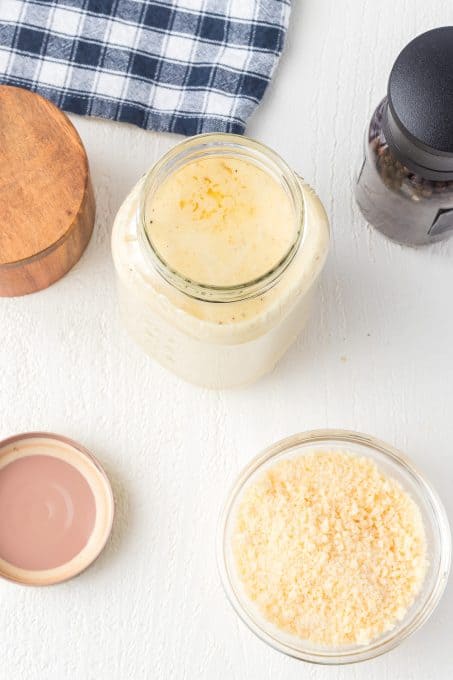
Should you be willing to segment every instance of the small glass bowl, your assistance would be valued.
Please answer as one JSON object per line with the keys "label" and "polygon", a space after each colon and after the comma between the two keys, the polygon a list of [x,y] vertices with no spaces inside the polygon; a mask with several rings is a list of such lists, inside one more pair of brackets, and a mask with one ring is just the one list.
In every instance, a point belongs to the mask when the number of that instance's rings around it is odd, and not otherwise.
{"label": "small glass bowl", "polygon": [[[369,660],[394,648],[426,622],[439,602],[447,582],[451,558],[451,536],[448,521],[443,505],[431,485],[406,457],[385,443],[364,434],[340,430],[318,430],[295,435],[279,442],[267,449],[250,463],[239,476],[230,493],[220,519],[217,546],[219,571],[226,594],[237,614],[256,635],[275,649],[297,659],[320,664],[343,664]],[[353,645],[334,648],[320,646],[287,634],[265,620],[254,604],[247,596],[237,575],[231,545],[231,537],[235,528],[236,512],[245,488],[277,461],[326,449],[346,451],[373,459],[381,472],[399,481],[417,504],[421,512],[426,534],[428,567],[421,589],[402,621],[398,622],[394,629],[365,645]]]}

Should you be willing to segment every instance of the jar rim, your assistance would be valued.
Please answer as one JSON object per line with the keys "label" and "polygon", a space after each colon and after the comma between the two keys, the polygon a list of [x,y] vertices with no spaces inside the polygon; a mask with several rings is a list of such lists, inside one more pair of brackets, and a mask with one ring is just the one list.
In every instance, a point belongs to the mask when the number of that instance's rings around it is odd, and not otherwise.
{"label": "jar rim", "polygon": [[[350,664],[375,658],[393,649],[422,626],[429,618],[438,604],[447,584],[451,562],[451,535],[446,511],[433,486],[405,455],[393,447],[374,437],[354,431],[325,429],[299,433],[277,442],[252,459],[239,475],[231,488],[219,519],[217,535],[217,562],[221,581],[226,595],[236,613],[253,633],[276,650],[297,659],[323,665]],[[367,644],[335,649],[320,649],[304,640],[285,641],[283,631],[271,633],[247,606],[235,585],[230,563],[231,557],[228,552],[228,534],[232,518],[242,491],[254,476],[274,460],[296,452],[303,456],[303,450],[309,453],[317,444],[333,448],[346,448],[350,446],[367,450],[369,456],[378,463],[391,463],[401,476],[412,483],[418,495],[413,498],[419,507],[422,500],[430,510],[430,527],[436,532],[436,564],[430,563],[424,581],[431,577],[432,584],[423,598],[421,590],[404,618],[401,626],[397,625],[390,633]]]}
{"label": "jar rim", "polygon": [[[145,176],[141,190],[137,215],[139,239],[142,250],[157,272],[172,286],[189,297],[208,302],[237,302],[262,295],[278,282],[303,244],[306,230],[306,214],[305,199],[298,176],[280,156],[268,146],[246,136],[229,133],[207,133],[190,137],[175,145],[154,164]],[[162,257],[154,246],[147,231],[146,199],[168,167],[178,163],[182,159],[186,160],[178,167],[208,152],[218,156],[224,152],[234,155],[240,154],[251,161],[258,156],[265,160],[282,178],[294,205],[297,224],[295,237],[286,253],[270,270],[250,281],[230,286],[216,286],[198,282],[174,270]]]}

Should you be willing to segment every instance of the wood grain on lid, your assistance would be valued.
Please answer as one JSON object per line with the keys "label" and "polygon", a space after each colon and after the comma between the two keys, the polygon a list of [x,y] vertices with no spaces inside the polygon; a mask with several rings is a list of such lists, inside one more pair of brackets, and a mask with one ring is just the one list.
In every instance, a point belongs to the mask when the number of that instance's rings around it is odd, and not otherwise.
{"label": "wood grain on lid", "polygon": [[[0,86],[0,294],[7,295],[23,294],[45,287],[62,276],[79,258],[89,239],[94,223],[94,203],[90,181],[87,157],[79,135],[65,114],[41,96],[23,89],[9,86]],[[40,269],[35,266],[24,273],[20,267],[28,264],[31,258],[42,261]],[[46,260],[49,250],[61,249],[51,260]],[[72,234],[73,229],[80,233]]]}

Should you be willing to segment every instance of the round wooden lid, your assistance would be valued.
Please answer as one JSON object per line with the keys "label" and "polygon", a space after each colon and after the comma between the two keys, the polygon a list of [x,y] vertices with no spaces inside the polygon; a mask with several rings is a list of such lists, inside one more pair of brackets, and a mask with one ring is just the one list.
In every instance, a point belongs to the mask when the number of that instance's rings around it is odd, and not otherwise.
{"label": "round wooden lid", "polygon": [[66,273],[80,257],[90,237],[94,221],[94,205],[86,153],[77,131],[64,113],[43,97],[23,89],[0,85],[0,295],[21,295],[46,287]]}

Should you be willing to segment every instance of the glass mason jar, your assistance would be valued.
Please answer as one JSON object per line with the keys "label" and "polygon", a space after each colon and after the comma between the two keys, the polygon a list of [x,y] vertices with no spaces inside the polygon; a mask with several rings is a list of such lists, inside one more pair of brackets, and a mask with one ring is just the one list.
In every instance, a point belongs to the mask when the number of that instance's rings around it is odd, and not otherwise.
{"label": "glass mason jar", "polygon": [[[123,203],[116,217],[112,237],[112,251],[117,275],[121,313],[126,328],[147,353],[182,378],[193,383],[212,388],[224,388],[248,384],[272,369],[300,332],[306,321],[314,287],[326,259],[329,241],[328,220],[322,204],[312,189],[302,182],[277,154],[254,140],[231,134],[206,134],[184,140],[163,156],[137,184]],[[238,286],[224,287],[200,284],[173,270],[165,263],[151,242],[145,226],[155,193],[170,175],[188,163],[207,156],[242,159],[270,173],[284,189],[292,205],[296,225],[293,243],[278,264],[258,278]]]}
{"label": "glass mason jar", "polygon": [[389,78],[388,95],[376,109],[367,132],[365,144],[365,157],[356,187],[356,199],[363,215],[370,224],[394,241],[414,246],[432,243],[450,236],[453,230],[453,117],[451,113],[453,104],[453,80],[450,75],[453,61],[453,26],[434,30],[417,37],[398,56]]}

